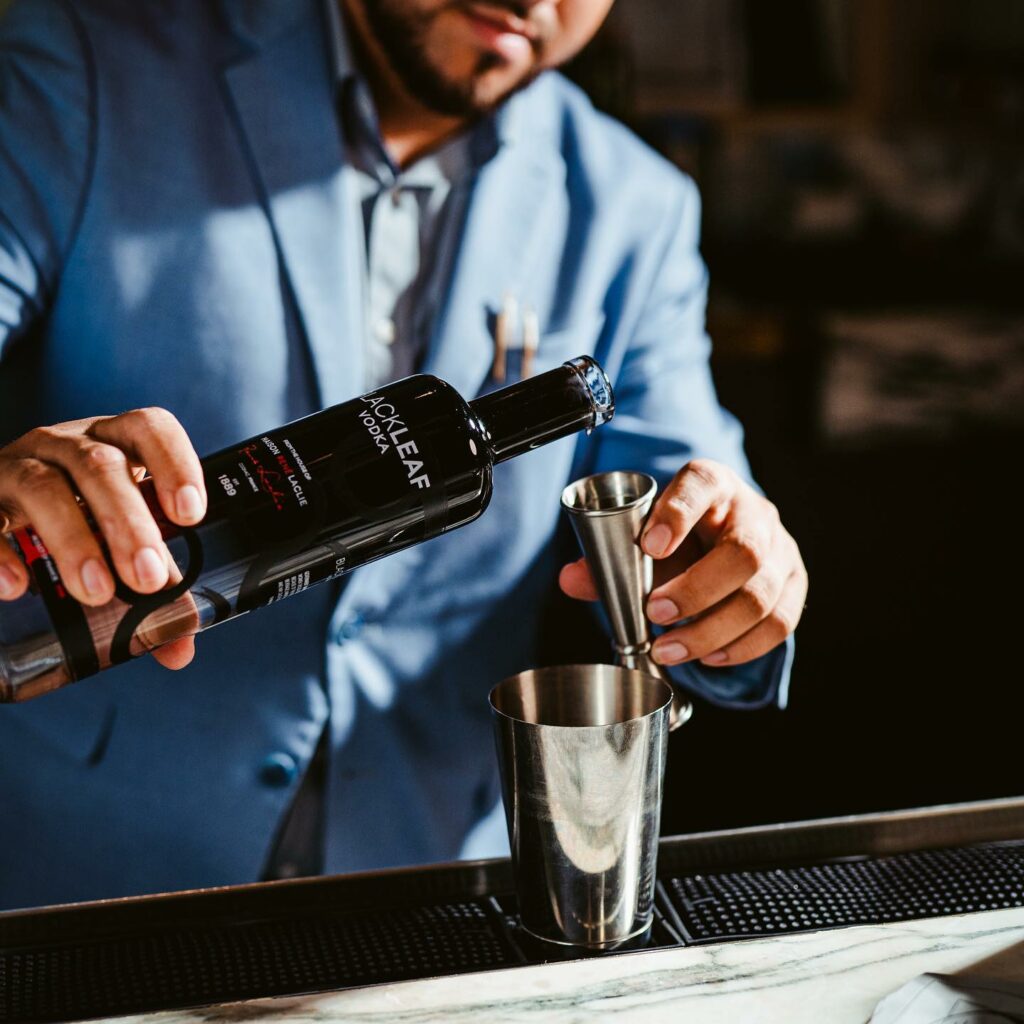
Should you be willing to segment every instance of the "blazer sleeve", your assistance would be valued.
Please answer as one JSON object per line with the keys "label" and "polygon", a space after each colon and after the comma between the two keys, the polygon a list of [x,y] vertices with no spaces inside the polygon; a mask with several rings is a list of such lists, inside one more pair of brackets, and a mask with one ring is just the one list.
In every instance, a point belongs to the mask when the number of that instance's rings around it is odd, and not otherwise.
{"label": "blazer sleeve", "polygon": [[[709,367],[710,342],[705,327],[708,274],[699,250],[700,200],[696,185],[687,177],[669,183],[670,206],[663,225],[653,284],[628,339],[615,375],[616,412],[612,421],[599,432],[594,471],[630,468],[651,473],[662,488],[685,463],[699,456],[727,464],[753,483],[742,443],[744,434],[737,420],[719,405]],[[720,706],[755,709],[773,705],[785,706],[794,647],[792,638],[762,657],[743,665],[719,669],[691,663],[668,669],[676,683]]]}
{"label": "blazer sleeve", "polygon": [[58,283],[61,267],[72,243],[87,190],[94,144],[95,81],[83,27],[77,14],[65,0],[17,0],[0,19],[0,361],[49,305]]}

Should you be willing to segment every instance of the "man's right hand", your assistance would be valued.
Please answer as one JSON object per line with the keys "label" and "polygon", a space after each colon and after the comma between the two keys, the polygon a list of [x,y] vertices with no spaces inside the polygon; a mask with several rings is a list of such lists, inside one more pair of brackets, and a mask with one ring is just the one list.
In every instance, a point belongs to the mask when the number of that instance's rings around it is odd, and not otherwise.
{"label": "man's right hand", "polygon": [[[78,498],[84,500],[105,541],[116,574],[132,590],[145,594],[157,592],[168,585],[173,563],[156,523],[137,485],[148,472],[164,514],[178,526],[196,525],[206,513],[206,494],[200,462],[183,427],[171,413],[155,407],[114,416],[85,419],[35,429],[0,450],[0,534],[31,523],[53,557],[67,589],[82,604],[101,607],[114,597],[114,582],[99,542],[88,525]],[[0,600],[13,600],[23,595],[29,583],[26,569],[9,544],[0,541]],[[191,636],[163,646],[153,654],[166,667],[179,668],[190,662],[195,651]]]}

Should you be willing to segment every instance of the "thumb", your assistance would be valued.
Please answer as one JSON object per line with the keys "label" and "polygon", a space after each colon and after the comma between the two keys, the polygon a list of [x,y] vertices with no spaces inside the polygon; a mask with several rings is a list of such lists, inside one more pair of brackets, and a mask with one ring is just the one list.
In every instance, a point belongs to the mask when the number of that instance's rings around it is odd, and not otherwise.
{"label": "thumb", "polygon": [[178,670],[184,668],[191,663],[195,654],[195,646],[194,637],[188,636],[166,643],[152,652],[153,657],[164,667],[173,670]]}
{"label": "thumb", "polygon": [[580,558],[577,562],[567,564],[561,569],[559,577],[559,584],[563,592],[574,599],[590,601],[597,601],[598,595],[589,567],[585,559]]}

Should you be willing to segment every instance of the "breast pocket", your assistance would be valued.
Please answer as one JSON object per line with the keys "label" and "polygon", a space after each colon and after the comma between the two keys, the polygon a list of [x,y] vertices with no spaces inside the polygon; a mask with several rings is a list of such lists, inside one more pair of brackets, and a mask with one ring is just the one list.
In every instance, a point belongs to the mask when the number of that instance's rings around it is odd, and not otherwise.
{"label": "breast pocket", "polygon": [[506,353],[504,380],[500,380],[492,373],[485,390],[491,390],[552,369],[575,357],[594,354],[605,320],[605,314],[600,310],[590,314],[574,318],[571,323],[555,326],[544,331],[540,336],[535,350],[531,356],[524,346],[521,331],[514,337]]}

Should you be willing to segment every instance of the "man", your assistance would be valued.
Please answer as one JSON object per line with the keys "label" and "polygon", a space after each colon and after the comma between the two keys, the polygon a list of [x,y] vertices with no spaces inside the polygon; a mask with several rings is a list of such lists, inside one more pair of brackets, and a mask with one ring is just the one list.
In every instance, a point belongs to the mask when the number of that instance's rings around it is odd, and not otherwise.
{"label": "man", "polygon": [[[113,575],[74,498],[81,494],[98,520],[114,572],[140,593],[166,585],[168,555],[134,484],[145,466],[169,518],[190,525],[204,515],[205,493],[195,451],[213,450],[420,368],[450,381],[466,398],[498,385],[491,373],[495,324],[518,321],[539,334],[535,373],[586,351],[603,363],[617,388],[617,418],[588,439],[564,441],[498,467],[492,508],[470,527],[357,570],[339,591],[322,586],[201,637],[193,664],[172,674],[148,658],[24,706],[0,708],[0,906],[24,905],[243,881],[317,870],[332,872],[455,858],[498,799],[486,695],[493,682],[532,664],[540,596],[557,571],[553,543],[560,489],[577,474],[616,467],[651,471],[664,486],[643,541],[662,571],[647,613],[666,629],[655,650],[683,686],[710,700],[735,707],[782,703],[807,579],[796,546],[771,506],[747,481],[738,425],[718,407],[708,372],[696,189],[550,70],[576,52],[597,29],[612,0],[343,0],[340,9],[323,0],[15,0],[0,34],[0,526],[33,522],[54,555],[69,591],[86,604],[103,604],[113,592]],[[0,598],[17,599],[27,585],[24,567],[0,544]],[[574,597],[594,596],[585,565],[563,567],[561,586]],[[161,649],[156,660],[180,669],[193,658],[190,640]],[[507,379],[523,371],[513,351]]]}

